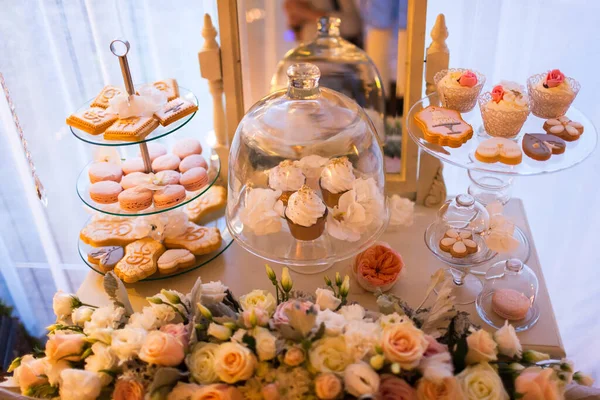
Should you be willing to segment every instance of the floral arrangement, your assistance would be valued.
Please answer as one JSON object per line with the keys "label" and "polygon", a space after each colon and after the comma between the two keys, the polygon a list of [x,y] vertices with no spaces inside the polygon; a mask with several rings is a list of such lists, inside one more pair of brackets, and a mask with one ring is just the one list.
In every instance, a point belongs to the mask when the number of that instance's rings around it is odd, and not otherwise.
{"label": "floral arrangement", "polygon": [[[58,292],[52,301],[57,322],[48,328],[48,339],[45,349],[16,359],[11,366],[13,377],[3,385],[18,386],[22,394],[34,397],[85,400],[108,398],[119,400],[164,399],[168,400],[249,399],[315,399],[328,400],[350,398],[391,400],[402,399],[560,399],[569,382],[592,385],[591,377],[576,371],[567,360],[550,360],[549,355],[529,350],[523,351],[513,327],[509,324],[492,334],[472,326],[466,313],[454,309],[450,283],[441,270],[434,275],[421,305],[414,310],[394,295],[376,293],[379,312],[368,311],[358,304],[349,304],[350,279],[337,274],[333,280],[325,276],[325,287],[316,289],[314,295],[294,291],[292,279],[285,267],[280,280],[268,265],[266,274],[274,287],[275,296],[266,290],[254,290],[236,299],[222,282],[203,283],[198,280],[188,295],[165,289],[148,300],[148,305],[138,312],[133,311],[123,284],[111,272],[105,276],[104,287],[113,304],[98,307],[82,303],[75,295]],[[440,289],[430,308],[422,307],[437,285]]]}

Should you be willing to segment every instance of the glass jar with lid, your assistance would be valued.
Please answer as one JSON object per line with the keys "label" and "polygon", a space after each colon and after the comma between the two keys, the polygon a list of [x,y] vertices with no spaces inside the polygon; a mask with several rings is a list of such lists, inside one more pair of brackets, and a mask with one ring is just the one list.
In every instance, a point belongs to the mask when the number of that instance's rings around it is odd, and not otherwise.
{"label": "glass jar with lid", "polygon": [[309,43],[304,43],[289,51],[279,63],[271,82],[271,91],[287,88],[287,70],[291,64],[309,62],[317,66],[321,72],[320,86],[332,89],[342,93],[354,100],[364,109],[373,122],[380,138],[384,139],[385,103],[385,95],[381,77],[374,63],[364,51],[340,36],[340,19],[335,17],[321,17],[318,22],[318,28],[317,37]]}
{"label": "glass jar with lid", "polygon": [[319,86],[320,71],[316,66],[308,63],[292,64],[288,69],[289,84],[286,88],[268,95],[252,107],[239,124],[230,150],[229,165],[229,193],[227,209],[227,224],[233,236],[242,247],[263,258],[292,266],[299,272],[317,272],[337,261],[350,257],[366,248],[376,240],[385,228],[387,222],[382,151],[373,124],[359,105],[345,95]]}

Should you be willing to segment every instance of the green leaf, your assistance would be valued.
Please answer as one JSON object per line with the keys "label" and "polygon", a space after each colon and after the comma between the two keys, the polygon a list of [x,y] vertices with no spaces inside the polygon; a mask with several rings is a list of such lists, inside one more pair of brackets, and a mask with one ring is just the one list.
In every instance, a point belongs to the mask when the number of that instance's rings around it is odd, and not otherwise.
{"label": "green leaf", "polygon": [[38,398],[53,398],[58,396],[58,386],[53,386],[48,383],[36,385],[30,387],[23,393],[27,396]]}
{"label": "green leaf", "polygon": [[254,352],[256,352],[256,339],[250,335],[249,334],[245,334],[242,339],[242,342],[247,345],[248,348]]}
{"label": "green leaf", "polygon": [[158,399],[162,399],[167,398],[163,396],[164,392],[163,388],[167,389],[166,393],[168,393],[173,386],[182,378],[186,375],[180,371],[176,368],[168,367],[163,367],[156,370],[153,381],[148,387],[147,391],[152,397],[156,393]]}
{"label": "green leaf", "polygon": [[15,369],[19,367],[21,363],[22,357],[16,357],[11,363],[7,371],[9,373],[13,372]]}

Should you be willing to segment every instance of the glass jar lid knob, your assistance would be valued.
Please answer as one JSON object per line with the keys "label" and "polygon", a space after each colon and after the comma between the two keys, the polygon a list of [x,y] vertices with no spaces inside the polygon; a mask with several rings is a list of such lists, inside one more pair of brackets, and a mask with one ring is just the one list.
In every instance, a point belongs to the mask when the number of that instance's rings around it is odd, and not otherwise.
{"label": "glass jar lid knob", "polygon": [[510,259],[506,260],[505,269],[508,271],[515,273],[519,273],[523,268],[523,263],[520,259],[512,258],[514,259]]}
{"label": "glass jar lid knob", "polygon": [[320,76],[320,70],[316,65],[309,63],[298,63],[296,64],[292,64],[287,70],[289,84],[287,93],[290,98],[295,99],[309,99],[317,97],[320,93],[318,84]]}
{"label": "glass jar lid knob", "polygon": [[470,207],[474,205],[475,204],[475,200],[474,199],[471,195],[467,194],[461,194],[456,197],[456,201],[457,205],[464,207]]}
{"label": "glass jar lid knob", "polygon": [[341,22],[340,18],[323,16],[319,18],[317,26],[318,28],[318,36],[322,37],[326,36],[339,37],[340,35],[340,28]]}

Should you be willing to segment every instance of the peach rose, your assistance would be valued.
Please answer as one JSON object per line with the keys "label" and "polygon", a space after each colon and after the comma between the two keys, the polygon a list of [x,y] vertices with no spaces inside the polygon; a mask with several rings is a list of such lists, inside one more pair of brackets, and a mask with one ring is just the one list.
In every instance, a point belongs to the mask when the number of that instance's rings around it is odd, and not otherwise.
{"label": "peach rose", "polygon": [[14,370],[14,379],[19,386],[23,394],[30,387],[48,382],[46,375],[47,360],[44,358],[39,358],[37,359],[30,355],[22,356],[20,366]]}
{"label": "peach rose", "polygon": [[187,327],[182,323],[177,324],[168,324],[161,327],[160,331],[171,335],[180,341],[185,350],[187,348],[188,342],[188,336]]}
{"label": "peach rose", "polygon": [[243,397],[241,393],[236,387],[224,384],[213,384],[209,385],[203,386],[191,396],[191,400],[243,400]]}
{"label": "peach rose", "polygon": [[486,331],[481,329],[470,334],[467,338],[468,351],[465,360],[467,364],[476,364],[476,363],[493,361],[497,360],[497,345],[491,334]]}
{"label": "peach rose", "polygon": [[423,378],[420,379],[417,384],[417,396],[419,400],[462,400],[463,396],[458,382],[455,377],[448,377],[438,381],[434,381]]}
{"label": "peach rose", "polygon": [[305,353],[301,348],[297,347],[292,347],[286,351],[283,362],[287,365],[293,367],[300,365],[305,359]]}
{"label": "peach rose", "polygon": [[76,334],[56,333],[49,336],[46,346],[45,352],[47,357],[50,361],[56,362],[61,360],[70,361],[80,361],[86,343],[84,334]]}
{"label": "peach rose", "polygon": [[430,335],[425,335],[425,337],[428,343],[428,346],[424,354],[425,358],[426,357],[446,352],[448,352],[448,348],[447,346],[443,344],[438,342],[435,338]]}
{"label": "peach rose", "polygon": [[497,85],[492,89],[491,96],[493,101],[497,103],[499,103],[503,98],[505,92],[503,87],[501,85]]}
{"label": "peach rose", "polygon": [[194,394],[196,392],[201,389],[201,385],[190,383],[178,382],[168,395],[166,400],[190,400]]}
{"label": "peach rose", "polygon": [[478,80],[476,74],[471,71],[466,71],[459,77],[458,82],[461,86],[472,87],[473,87],[477,84]]}
{"label": "peach rose", "polygon": [[276,383],[273,383],[266,385],[262,388],[261,393],[264,399],[265,400],[279,400],[280,396],[278,387]]}
{"label": "peach rose", "polygon": [[385,374],[381,376],[379,391],[379,400],[417,400],[416,392],[406,381],[391,374]]}
{"label": "peach rose", "polygon": [[317,376],[314,382],[315,386],[315,391],[318,398],[322,400],[332,400],[337,398],[342,391],[342,385],[340,380],[337,376],[332,373],[325,373]]}
{"label": "peach rose", "polygon": [[543,369],[539,367],[529,367],[522,371],[515,381],[515,388],[516,392],[522,395],[521,400],[555,400],[562,399],[563,397],[558,385],[557,379],[554,374],[554,370],[550,368]]}
{"label": "peach rose", "polygon": [[112,395],[112,400],[144,400],[145,391],[143,385],[139,381],[131,379],[119,379],[116,383],[115,388]]}
{"label": "peach rose", "polygon": [[221,380],[227,383],[234,383],[241,380],[246,380],[251,377],[257,364],[256,358],[249,349],[235,342],[227,342],[221,344],[215,352],[214,359],[214,368],[217,375]]}
{"label": "peach rose", "polygon": [[178,366],[183,360],[185,355],[183,345],[177,338],[170,334],[159,331],[152,331],[147,335],[143,345],[139,353],[139,358],[144,361],[150,364],[155,364],[165,366]]}
{"label": "peach rose", "polygon": [[408,370],[414,369],[419,363],[428,346],[428,342],[423,332],[417,328],[409,320],[404,322],[394,325],[388,327],[384,330],[381,344],[385,358],[394,363],[399,363],[402,368]]}
{"label": "peach rose", "polygon": [[358,277],[362,278],[369,284],[373,286],[378,287],[392,283],[396,280],[404,265],[402,258],[399,253],[394,250],[386,243],[381,243],[372,246],[358,255],[355,261],[355,271]]}
{"label": "peach rose", "polygon": [[544,86],[547,88],[551,88],[556,87],[563,83],[565,79],[565,75],[559,70],[555,69],[548,72],[546,77],[545,80]]}

